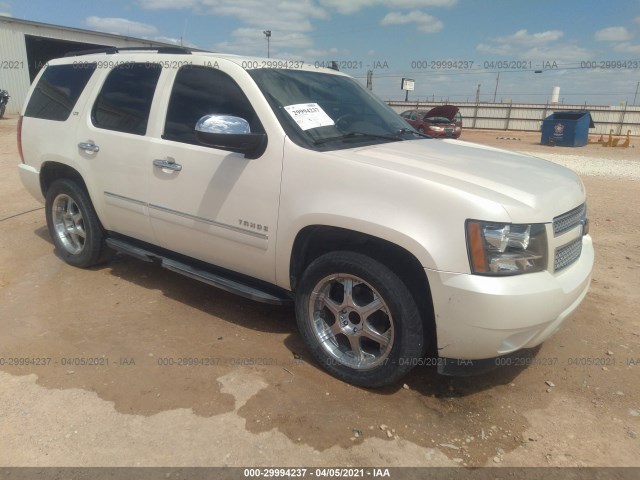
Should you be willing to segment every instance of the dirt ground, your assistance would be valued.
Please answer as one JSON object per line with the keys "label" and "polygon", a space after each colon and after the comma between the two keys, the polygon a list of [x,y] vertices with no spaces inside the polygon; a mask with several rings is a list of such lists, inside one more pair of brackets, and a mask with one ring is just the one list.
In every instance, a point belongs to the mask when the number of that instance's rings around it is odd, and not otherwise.
{"label": "dirt ground", "polygon": [[[401,385],[381,390],[367,390],[344,384],[317,367],[305,351],[296,332],[293,309],[257,304],[130,258],[117,257],[107,265],[89,270],[73,269],[55,256],[41,207],[22,187],[18,175],[14,117],[0,121],[0,334],[0,466],[456,466],[640,466],[640,321],[637,311],[640,300],[640,217],[637,210],[640,182],[615,178],[583,176],[589,197],[589,216],[597,255],[591,290],[571,322],[530,357],[529,366],[511,366],[478,377],[454,378],[438,376],[432,367],[416,368]],[[536,144],[536,134],[466,131],[462,139],[518,150],[550,149]],[[616,158],[639,161],[638,138],[633,149],[605,149]],[[211,358],[208,366],[176,366],[180,358]],[[590,145],[570,153],[598,156],[605,148]],[[522,140],[500,140],[495,137],[518,137]],[[44,359],[22,365],[22,359]]]}
{"label": "dirt ground", "polygon": [[[615,147],[603,147],[603,143],[607,143],[608,135],[602,136],[603,142],[599,143],[600,135],[590,134],[589,139],[590,143],[582,147],[572,148],[558,146],[554,147],[540,144],[541,134],[537,132],[504,131],[488,130],[472,130],[466,129],[460,139],[466,141],[475,142],[506,149],[536,153],[562,153],[570,155],[578,155],[590,157],[599,157],[606,156],[616,159],[640,160],[640,137],[630,137],[629,148]],[[622,145],[626,140],[626,136],[613,136],[613,140],[618,140],[618,144]]]}

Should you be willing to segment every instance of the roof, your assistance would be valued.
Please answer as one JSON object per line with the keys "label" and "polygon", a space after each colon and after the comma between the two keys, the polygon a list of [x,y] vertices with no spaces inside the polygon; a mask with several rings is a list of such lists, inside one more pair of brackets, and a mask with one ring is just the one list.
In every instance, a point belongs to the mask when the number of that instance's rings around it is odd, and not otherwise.
{"label": "roof", "polygon": [[0,23],[10,23],[36,27],[42,27],[49,28],[95,36],[111,38],[121,40],[125,40],[139,42],[146,44],[151,44],[155,46],[169,46],[174,47],[177,45],[171,43],[161,42],[153,40],[108,33],[85,29],[64,26],[39,22],[20,19],[12,17],[0,16]]}
{"label": "roof", "polygon": [[251,57],[198,50],[171,45],[167,47],[127,47],[123,48],[117,47],[112,47],[74,52],[69,52],[65,57],[53,59],[47,63],[51,65],[61,65],[80,62],[86,63],[104,60],[105,55],[122,63],[146,61],[152,63],[160,63],[187,60],[202,60],[209,63],[219,61],[228,61],[234,63],[245,70],[249,70],[269,68],[277,69],[327,73],[339,76],[349,76],[342,72],[301,61],[295,61],[280,59],[257,57]]}

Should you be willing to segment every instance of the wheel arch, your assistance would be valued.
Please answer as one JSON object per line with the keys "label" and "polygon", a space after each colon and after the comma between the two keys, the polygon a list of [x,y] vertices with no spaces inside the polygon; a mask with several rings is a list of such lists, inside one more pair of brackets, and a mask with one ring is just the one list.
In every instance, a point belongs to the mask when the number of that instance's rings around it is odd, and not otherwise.
{"label": "wheel arch", "polygon": [[56,180],[64,178],[76,181],[81,188],[82,188],[88,193],[87,186],[81,174],[75,169],[63,163],[52,161],[46,161],[41,165],[40,172],[40,185],[42,194],[46,198],[47,191],[52,183]]}
{"label": "wheel arch", "polygon": [[416,256],[405,248],[387,240],[368,234],[344,228],[324,225],[310,225],[299,231],[294,240],[291,255],[289,269],[289,278],[292,292],[294,291],[304,270],[313,260],[326,253],[339,250],[353,251],[364,254],[378,261],[394,272],[406,284],[417,304],[426,327],[425,332],[431,340],[431,344],[435,345],[435,318],[430,286],[423,266]]}

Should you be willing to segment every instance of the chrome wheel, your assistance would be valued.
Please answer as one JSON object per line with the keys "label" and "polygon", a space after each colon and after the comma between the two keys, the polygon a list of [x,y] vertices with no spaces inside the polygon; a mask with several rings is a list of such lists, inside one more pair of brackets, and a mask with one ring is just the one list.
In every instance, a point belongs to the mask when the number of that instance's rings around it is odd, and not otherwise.
{"label": "chrome wheel", "polygon": [[60,194],[55,197],[51,214],[55,233],[64,248],[69,254],[76,255],[80,254],[84,249],[86,238],[86,234],[83,216],[76,201],[67,194]]}
{"label": "chrome wheel", "polygon": [[317,283],[309,298],[309,319],[312,332],[322,347],[334,361],[356,370],[368,370],[385,363],[392,349],[394,340],[394,323],[389,309],[383,299],[373,287],[357,276],[344,274],[334,274],[324,278]]}

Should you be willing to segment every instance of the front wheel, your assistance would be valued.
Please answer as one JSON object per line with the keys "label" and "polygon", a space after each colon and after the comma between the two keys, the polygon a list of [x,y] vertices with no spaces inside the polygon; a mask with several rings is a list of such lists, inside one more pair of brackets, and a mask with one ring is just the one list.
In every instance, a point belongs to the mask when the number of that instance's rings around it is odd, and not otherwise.
{"label": "front wheel", "polygon": [[394,383],[407,373],[424,353],[424,326],[417,306],[407,287],[394,272],[376,260],[361,254],[345,251],[325,254],[313,261],[304,272],[296,292],[296,317],[304,342],[321,366],[339,379],[362,387],[380,387]]}
{"label": "front wheel", "polygon": [[6,105],[2,104],[4,105],[0,105],[0,119],[3,118],[6,109]]}
{"label": "front wheel", "polygon": [[53,182],[47,191],[45,207],[48,230],[57,250],[62,258],[68,263],[75,266],[86,268],[102,262],[105,258],[107,251],[104,232],[89,198],[87,193],[74,181],[67,179],[61,179]]}

